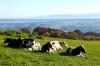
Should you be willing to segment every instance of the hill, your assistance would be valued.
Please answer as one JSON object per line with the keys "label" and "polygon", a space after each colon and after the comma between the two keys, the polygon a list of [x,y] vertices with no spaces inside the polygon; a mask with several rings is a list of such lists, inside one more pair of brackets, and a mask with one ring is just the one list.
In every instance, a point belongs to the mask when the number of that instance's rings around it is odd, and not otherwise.
{"label": "hill", "polygon": [[[99,66],[100,64],[100,52],[99,54],[100,50],[99,48],[100,46],[100,41],[88,41],[74,40],[62,39],[56,38],[52,38],[44,37],[43,40],[39,39],[34,39],[37,41],[41,43],[41,45],[42,45],[49,41],[54,40],[66,41],[68,45],[73,46],[80,46],[78,45],[83,44],[85,47],[87,51],[87,52],[88,53],[84,54],[85,58],[75,56],[71,56],[61,55],[59,54],[64,51],[60,51],[58,53],[54,54],[43,53],[35,52],[31,52],[25,49],[13,49],[5,46],[3,42],[5,40],[3,39],[7,37],[5,36],[1,36],[0,34],[0,65],[3,66]],[[67,49],[63,50],[66,51],[66,50]]]}
{"label": "hill", "polygon": [[32,29],[31,30],[37,27],[37,26],[41,26],[46,27],[54,28],[66,31],[72,31],[76,29],[79,29],[83,32],[91,32],[89,31],[94,32],[100,33],[100,19],[99,18],[97,19],[27,19],[23,20],[25,19],[21,20],[15,20],[17,19],[13,20],[15,19],[9,20],[4,20],[6,19],[0,20],[0,29],[19,29],[25,27]]}

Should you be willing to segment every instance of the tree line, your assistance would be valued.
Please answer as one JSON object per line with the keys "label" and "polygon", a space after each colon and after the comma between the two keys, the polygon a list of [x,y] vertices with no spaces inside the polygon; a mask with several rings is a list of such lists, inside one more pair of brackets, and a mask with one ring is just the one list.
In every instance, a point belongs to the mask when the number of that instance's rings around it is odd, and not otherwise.
{"label": "tree line", "polygon": [[39,38],[46,37],[61,38],[68,39],[81,40],[100,40],[100,33],[90,32],[83,33],[81,30],[77,29],[73,31],[70,31],[66,32],[58,29],[49,28],[45,27],[37,27],[33,30],[31,30],[27,28],[22,28],[19,30],[0,30],[0,35],[3,35],[17,37],[35,37]]}
{"label": "tree line", "polygon": [[39,36],[44,36],[48,37],[61,38],[69,39],[73,39],[78,40],[76,39],[83,40],[100,40],[100,33],[90,32],[83,33],[81,30],[77,29],[73,31],[69,31],[67,32],[57,29],[50,28],[42,27],[38,27],[34,29],[33,32],[37,32]]}

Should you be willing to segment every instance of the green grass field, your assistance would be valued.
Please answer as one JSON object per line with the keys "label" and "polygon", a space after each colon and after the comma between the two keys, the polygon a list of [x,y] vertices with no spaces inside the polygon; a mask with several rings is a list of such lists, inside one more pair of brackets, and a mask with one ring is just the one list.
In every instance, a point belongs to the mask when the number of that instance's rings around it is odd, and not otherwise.
{"label": "green grass field", "polygon": [[[37,41],[41,43],[41,45],[42,45],[49,41],[54,40],[66,41],[67,44],[71,46],[78,46],[82,44],[84,45],[87,51],[87,52],[88,53],[84,54],[85,58],[81,57],[73,56],[68,56],[58,54],[62,52],[60,50],[59,52],[55,54],[35,52],[31,52],[25,49],[14,49],[6,47],[3,42],[4,40],[2,39],[6,38],[4,36],[0,36],[0,66],[100,66],[100,41],[89,41],[73,40],[64,39],[54,38],[48,38],[46,37],[42,39],[36,39]],[[65,49],[64,51],[66,51]]]}

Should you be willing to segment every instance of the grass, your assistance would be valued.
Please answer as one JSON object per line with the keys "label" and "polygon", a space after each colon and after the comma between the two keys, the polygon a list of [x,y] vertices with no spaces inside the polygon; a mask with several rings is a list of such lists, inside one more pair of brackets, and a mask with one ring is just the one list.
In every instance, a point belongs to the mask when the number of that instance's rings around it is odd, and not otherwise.
{"label": "grass", "polygon": [[[49,41],[54,40],[66,41],[67,44],[71,46],[78,46],[82,44],[84,45],[87,51],[87,53],[83,55],[87,57],[84,58],[82,57],[72,56],[68,56],[58,54],[62,52],[60,50],[59,52],[55,54],[35,52],[31,52],[25,49],[13,49],[5,46],[3,42],[3,38],[4,40],[5,36],[0,36],[0,66],[100,66],[100,41],[89,41],[73,40],[64,39],[54,38],[50,38],[46,37],[42,39],[37,39],[35,40],[41,43],[41,45],[42,45]],[[66,50],[67,49],[63,50],[66,51]]]}

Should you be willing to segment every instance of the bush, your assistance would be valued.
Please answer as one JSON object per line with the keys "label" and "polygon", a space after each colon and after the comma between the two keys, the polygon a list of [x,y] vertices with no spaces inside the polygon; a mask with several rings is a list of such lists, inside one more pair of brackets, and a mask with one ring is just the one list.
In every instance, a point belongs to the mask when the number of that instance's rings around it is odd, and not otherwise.
{"label": "bush", "polygon": [[68,32],[68,34],[67,38],[70,39],[78,39],[78,35],[74,32]]}
{"label": "bush", "polygon": [[3,31],[0,31],[0,34],[3,35],[9,36],[12,37],[28,37],[28,34],[25,33],[19,30],[7,30]]}
{"label": "bush", "polygon": [[78,29],[77,29],[73,31],[77,34],[78,38],[78,39],[83,40],[84,37],[82,32]]}
{"label": "bush", "polygon": [[31,34],[31,30],[28,28],[23,28],[19,30],[23,32],[25,33],[30,34]]}
{"label": "bush", "polygon": [[2,33],[4,33],[4,35],[11,36],[16,36],[20,34],[21,34],[21,32],[17,30],[6,30]]}
{"label": "bush", "polygon": [[43,36],[50,37],[50,33],[48,32],[47,32],[43,34]]}
{"label": "bush", "polygon": [[95,36],[84,36],[84,40],[95,40]]}

